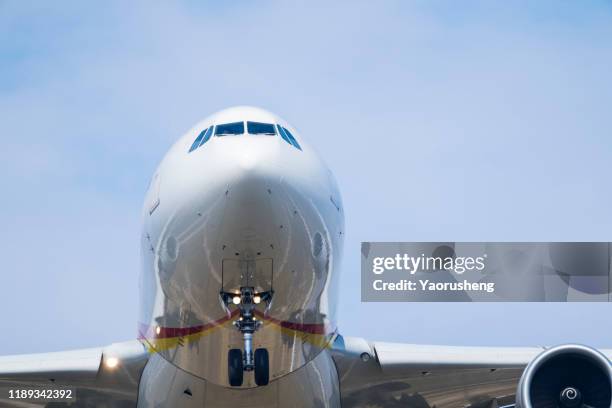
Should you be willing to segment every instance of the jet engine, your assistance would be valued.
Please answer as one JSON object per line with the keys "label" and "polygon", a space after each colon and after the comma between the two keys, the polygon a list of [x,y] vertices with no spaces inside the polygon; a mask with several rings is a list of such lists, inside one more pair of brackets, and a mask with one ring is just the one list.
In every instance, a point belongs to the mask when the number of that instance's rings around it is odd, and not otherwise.
{"label": "jet engine", "polygon": [[516,408],[612,408],[612,367],[609,360],[597,350],[581,345],[569,344],[550,348],[538,355],[525,369],[519,382],[516,397]]}

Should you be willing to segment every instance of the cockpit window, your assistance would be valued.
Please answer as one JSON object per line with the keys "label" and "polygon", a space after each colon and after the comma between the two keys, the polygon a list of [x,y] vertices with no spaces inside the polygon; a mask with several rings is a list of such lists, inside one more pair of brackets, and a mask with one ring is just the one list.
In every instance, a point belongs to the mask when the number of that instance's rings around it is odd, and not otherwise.
{"label": "cockpit window", "polygon": [[283,127],[282,128],[286,133],[288,137],[291,141],[292,143],[297,149],[302,150],[301,147],[295,138],[288,129],[287,129]]}
{"label": "cockpit window", "polygon": [[276,125],[278,129],[278,131],[282,139],[286,142],[291,145],[293,145],[290,140],[285,133],[280,125]]}
{"label": "cockpit window", "polygon": [[205,137],[206,133],[210,128],[206,128],[198,135],[192,144],[189,150],[189,152],[191,152],[196,149],[200,146],[203,138]]}
{"label": "cockpit window", "polygon": [[285,128],[279,125],[277,125],[277,127],[282,138],[288,143],[300,150],[302,150],[301,147],[292,134]]}
{"label": "cockpit window", "polygon": [[275,129],[273,124],[256,122],[252,122],[248,121],[247,124],[247,130],[249,134],[258,135],[276,135]]}
{"label": "cockpit window", "polygon": [[191,152],[197,148],[198,147],[199,147],[201,141],[204,136],[207,129],[205,129],[199,134],[192,144],[189,150],[189,152]]}
{"label": "cockpit window", "polygon": [[225,124],[217,125],[215,129],[215,136],[224,136],[237,135],[244,134],[244,122],[235,122],[233,123],[229,123]]}
{"label": "cockpit window", "polygon": [[201,146],[205,144],[210,138],[212,136],[213,130],[213,125],[205,130],[205,134],[199,146]]}
{"label": "cockpit window", "polygon": [[203,130],[197,137],[194,141],[189,150],[189,152],[191,152],[204,144],[209,140],[211,136],[213,131],[213,127],[212,126]]}

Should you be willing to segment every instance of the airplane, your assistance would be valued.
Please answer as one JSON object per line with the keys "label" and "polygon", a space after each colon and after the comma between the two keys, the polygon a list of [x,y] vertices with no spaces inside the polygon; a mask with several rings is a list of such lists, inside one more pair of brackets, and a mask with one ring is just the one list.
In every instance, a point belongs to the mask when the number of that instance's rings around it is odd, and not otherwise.
{"label": "airplane", "polygon": [[[0,407],[343,407],[427,407],[610,408],[612,399],[612,350],[599,350],[575,343],[551,347],[466,347],[388,343],[341,336],[336,323],[338,284],[344,237],[344,209],[337,183],[323,160],[291,124],[264,109],[242,106],[221,110],[195,125],[170,148],[152,177],[142,212],[139,335],[137,339],[92,349],[0,357]],[[54,400],[19,398],[23,388],[72,390],[70,398]]]}

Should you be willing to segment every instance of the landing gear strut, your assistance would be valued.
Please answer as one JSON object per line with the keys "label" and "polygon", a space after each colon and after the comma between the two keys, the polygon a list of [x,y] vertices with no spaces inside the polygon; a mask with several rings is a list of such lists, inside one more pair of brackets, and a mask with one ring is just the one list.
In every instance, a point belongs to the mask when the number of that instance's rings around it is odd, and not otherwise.
{"label": "landing gear strut", "polygon": [[228,353],[228,372],[229,382],[231,386],[241,386],[243,382],[243,375],[244,371],[255,371],[255,381],[258,386],[267,385],[269,381],[269,357],[267,349],[263,348],[256,349],[253,353],[253,334],[262,326],[262,322],[256,319],[254,312],[257,305],[264,301],[269,306],[273,294],[272,290],[266,292],[256,293],[253,287],[241,287],[239,295],[227,292],[221,292],[220,295],[226,307],[233,305],[237,306],[240,313],[240,317],[232,323],[242,333],[244,346],[243,350],[237,349],[231,349]]}

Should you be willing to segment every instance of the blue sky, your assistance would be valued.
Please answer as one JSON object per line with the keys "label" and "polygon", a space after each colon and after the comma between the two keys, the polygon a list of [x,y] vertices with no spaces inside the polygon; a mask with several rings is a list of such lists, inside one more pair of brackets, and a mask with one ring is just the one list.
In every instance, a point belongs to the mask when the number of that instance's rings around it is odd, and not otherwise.
{"label": "blue sky", "polygon": [[612,230],[610,177],[612,145],[612,5],[609,1],[421,2],[233,2],[229,4],[146,2],[34,2],[0,1],[0,163],[1,177],[0,299],[3,315],[0,354],[49,351],[99,345],[134,338],[136,330],[140,206],[153,169],[175,139],[202,118],[219,109],[238,104],[258,105],[284,116],[320,151],[339,181],[345,205],[347,229],[339,321],[343,334],[414,343],[528,345],[575,341],[611,347],[611,304],[360,304],[359,249],[360,241],[539,240],[610,240]]}

